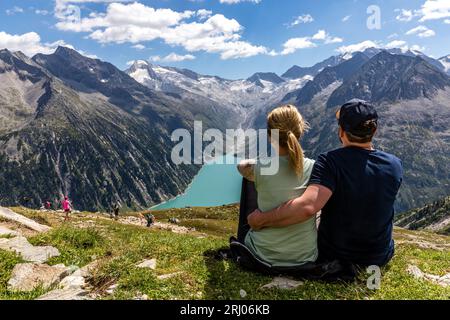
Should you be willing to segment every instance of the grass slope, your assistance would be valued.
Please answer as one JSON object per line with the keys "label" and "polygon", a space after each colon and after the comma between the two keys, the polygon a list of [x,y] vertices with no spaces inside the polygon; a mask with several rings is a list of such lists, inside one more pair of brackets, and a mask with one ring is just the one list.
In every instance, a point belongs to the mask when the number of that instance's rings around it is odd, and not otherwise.
{"label": "grass slope", "polygon": [[[368,290],[366,284],[368,275],[362,273],[356,283],[330,283],[307,281],[297,289],[289,291],[277,290],[260,290],[261,286],[270,282],[272,278],[243,271],[228,261],[216,261],[204,253],[226,246],[229,235],[235,232],[237,213],[237,208],[231,206],[215,208],[201,208],[165,211],[156,214],[158,220],[164,221],[170,217],[182,218],[181,224],[190,227],[195,226],[198,232],[190,234],[177,234],[167,231],[123,224],[87,213],[76,214],[69,223],[63,223],[60,217],[53,213],[38,212],[21,208],[13,208],[16,212],[24,214],[41,222],[45,222],[54,227],[50,232],[29,237],[29,241],[35,245],[53,245],[60,250],[62,256],[51,259],[49,263],[83,266],[97,259],[101,262],[89,281],[103,299],[130,299],[140,294],[145,294],[151,299],[242,299],[239,290],[243,289],[247,294],[246,299],[446,299],[450,299],[450,288],[445,288],[429,282],[415,279],[405,271],[410,263],[416,265],[425,272],[440,275],[450,272],[450,250],[425,249],[415,243],[423,242],[447,246],[450,242],[448,237],[425,232],[412,231],[396,228],[395,237],[397,241],[396,254],[392,262],[382,270],[381,290]],[[22,260],[14,254],[0,250],[0,299],[31,299],[41,295],[44,291],[39,289],[27,294],[8,292],[6,285],[15,264]],[[136,268],[136,264],[148,258],[157,258],[157,270]],[[163,280],[158,279],[157,275],[180,272],[177,276]],[[118,287],[112,295],[108,295],[105,291],[112,283],[117,283]],[[199,232],[208,234],[202,237]]]}

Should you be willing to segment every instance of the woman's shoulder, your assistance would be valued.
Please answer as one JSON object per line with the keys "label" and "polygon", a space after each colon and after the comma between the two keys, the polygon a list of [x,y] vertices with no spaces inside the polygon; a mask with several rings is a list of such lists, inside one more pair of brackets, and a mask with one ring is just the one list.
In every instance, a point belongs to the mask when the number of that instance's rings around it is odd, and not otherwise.
{"label": "woman's shoulder", "polygon": [[304,178],[307,178],[309,181],[309,178],[312,172],[315,162],[315,160],[307,158],[304,158],[303,173],[304,171]]}
{"label": "woman's shoulder", "polygon": [[304,160],[304,167],[313,167],[316,161],[312,159],[308,158],[305,157]]}

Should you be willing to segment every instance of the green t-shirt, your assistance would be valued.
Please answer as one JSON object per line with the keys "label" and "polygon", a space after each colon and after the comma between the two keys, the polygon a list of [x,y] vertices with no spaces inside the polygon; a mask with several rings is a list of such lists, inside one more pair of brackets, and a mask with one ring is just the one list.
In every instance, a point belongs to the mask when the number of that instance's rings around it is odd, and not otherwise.
{"label": "green t-shirt", "polygon": [[[317,237],[316,220],[314,216],[308,221],[298,224],[280,228],[266,228],[259,231],[250,230],[246,237],[245,243],[257,256],[275,266],[294,266],[299,265],[316,260],[318,255],[317,244]],[[261,167],[264,167],[259,160],[254,166],[255,185],[258,195],[258,207],[263,212],[269,211],[290,200],[299,197],[306,189],[314,163],[313,160],[305,158],[304,163],[304,171],[303,176],[298,177],[290,165],[287,156],[279,156],[279,172],[274,175],[261,175]]]}

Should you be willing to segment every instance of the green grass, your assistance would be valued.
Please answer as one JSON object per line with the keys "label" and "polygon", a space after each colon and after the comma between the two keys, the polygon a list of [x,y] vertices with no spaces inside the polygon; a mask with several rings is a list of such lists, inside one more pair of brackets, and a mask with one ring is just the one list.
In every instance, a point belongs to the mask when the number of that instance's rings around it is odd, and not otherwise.
{"label": "green grass", "polygon": [[[174,210],[156,213],[158,220],[162,221],[171,217],[180,218],[183,225],[190,225],[207,234],[206,239],[195,234],[177,234],[152,228],[125,225],[106,219],[88,219],[82,214],[74,217],[72,221],[65,224],[56,219],[47,218],[46,213],[35,213],[53,222],[53,229],[48,233],[35,236],[29,239],[34,245],[53,245],[60,250],[62,256],[51,259],[50,264],[62,263],[69,265],[83,266],[95,260],[101,260],[100,265],[89,280],[95,291],[101,294],[103,299],[130,299],[139,294],[145,294],[151,299],[241,299],[240,290],[245,290],[247,294],[246,299],[444,299],[450,299],[450,288],[444,288],[428,281],[416,280],[405,271],[409,264],[417,265],[422,271],[442,276],[450,271],[450,252],[424,249],[408,244],[397,245],[395,258],[382,272],[381,290],[369,290],[366,285],[368,275],[363,272],[354,283],[331,283],[307,281],[297,289],[289,291],[277,290],[260,290],[261,286],[270,282],[272,278],[241,270],[229,261],[216,261],[207,253],[227,245],[228,237],[235,228],[237,209],[230,207],[222,208],[209,208]],[[15,263],[20,262],[20,257],[0,250],[0,299],[31,299],[43,292],[38,290],[28,294],[11,293],[6,290],[6,282]],[[418,235],[436,243],[449,243],[449,238],[435,234],[395,229],[395,235],[397,239],[413,235]],[[157,258],[157,270],[136,268],[137,263],[150,258]],[[105,290],[113,283],[119,284],[113,295],[105,295]],[[157,276],[177,272],[182,272],[171,279],[159,280]],[[95,227],[85,227],[81,228],[79,224],[88,220],[93,221]]]}
{"label": "green grass", "polygon": [[7,284],[11,276],[14,266],[19,263],[24,262],[19,256],[14,253],[0,250],[0,300],[6,300],[29,299],[34,299],[40,296],[46,291],[41,288],[38,288],[30,292],[25,293],[9,291],[7,288]]}

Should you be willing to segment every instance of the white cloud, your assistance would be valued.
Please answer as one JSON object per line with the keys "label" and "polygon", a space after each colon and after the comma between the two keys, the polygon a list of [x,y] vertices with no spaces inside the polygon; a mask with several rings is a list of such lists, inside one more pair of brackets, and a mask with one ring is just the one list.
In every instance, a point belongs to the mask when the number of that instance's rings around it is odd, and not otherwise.
{"label": "white cloud", "polygon": [[31,32],[20,35],[14,35],[6,33],[2,31],[0,34],[0,48],[5,48],[11,51],[21,51],[27,55],[31,56],[37,53],[42,53],[49,54],[53,52],[55,48],[51,48],[41,43],[41,39],[39,35],[35,32]]}
{"label": "white cloud", "polygon": [[332,37],[324,30],[320,30],[311,38],[314,40],[323,40],[325,44],[339,43],[343,42],[343,39],[338,37]]}
{"label": "white cloud", "polygon": [[137,45],[133,45],[132,48],[134,48],[138,50],[144,50],[146,47],[144,45],[140,44],[135,44]]}
{"label": "white cloud", "polygon": [[385,45],[384,48],[389,49],[399,48],[403,50],[403,49],[407,50],[408,48],[407,42],[402,40],[394,40]]}
{"label": "white cloud", "polygon": [[325,30],[320,30],[314,35],[313,35],[312,39],[317,40],[325,40],[325,39],[327,36],[327,34]]}
{"label": "white cloud", "polygon": [[398,48],[405,52],[409,50],[421,51],[425,51],[425,47],[421,47],[417,45],[409,46],[407,42],[402,40],[395,40],[385,44],[379,41],[366,40],[362,42],[346,46],[343,46],[337,49],[336,51],[342,54],[345,54],[357,52],[361,52],[367,49],[373,48],[384,49],[394,49]]}
{"label": "white cloud", "polygon": [[358,52],[363,51],[370,48],[379,48],[380,44],[377,42],[367,40],[359,43],[346,46],[342,46],[335,50],[342,54],[349,53]]}
{"label": "white cloud", "polygon": [[394,33],[390,35],[386,38],[391,39],[396,38],[400,36],[396,33]]}
{"label": "white cloud", "polygon": [[204,9],[201,9],[197,11],[196,14],[200,19],[205,19],[209,18],[212,14],[212,11]]}
{"label": "white cloud", "polygon": [[412,10],[401,9],[397,9],[396,11],[401,13],[395,18],[399,21],[406,22],[412,21],[411,20],[413,19],[415,15]]}
{"label": "white cloud", "polygon": [[424,22],[430,20],[437,20],[446,18],[450,18],[450,0],[426,0],[419,10],[396,9],[395,11],[400,13],[396,18],[400,21],[410,22],[413,18],[420,17],[419,21]]}
{"label": "white cloud", "polygon": [[44,10],[36,9],[35,12],[36,14],[41,15],[48,15],[50,12],[46,10]]}
{"label": "white cloud", "polygon": [[12,7],[14,8],[8,9],[5,11],[7,15],[13,15],[17,13],[22,13],[24,12],[23,8],[16,6]]}
{"label": "white cloud", "polygon": [[160,56],[154,56],[150,57],[150,60],[154,62],[179,62],[187,60],[194,60],[196,57],[192,55],[188,54],[184,55],[179,55],[175,53],[171,53],[166,56],[161,58]]}
{"label": "white cloud", "polygon": [[261,2],[261,0],[220,0],[220,3],[229,4],[235,4],[243,2],[249,2],[256,3],[256,4]]}
{"label": "white cloud", "polygon": [[[292,38],[287,41],[283,44],[284,49],[278,54],[284,55],[291,54],[297,51],[297,50],[317,47],[319,45],[318,41],[326,44],[338,43],[343,42],[343,39],[338,37],[333,37],[328,34],[325,30],[318,30],[317,33],[310,37],[304,37]],[[273,51],[268,54],[271,55],[278,55]]]}
{"label": "white cloud", "polygon": [[345,16],[343,19],[342,17],[342,22],[347,22],[351,17],[351,15],[349,15]]}
{"label": "white cloud", "polygon": [[444,21],[445,24],[450,24],[450,19],[447,19],[445,20]]}
{"label": "white cloud", "polygon": [[292,38],[285,42],[283,46],[284,46],[284,50],[280,53],[283,55],[291,54],[300,49],[313,48],[318,46],[316,44],[312,42],[310,37],[303,37],[301,38]]}
{"label": "white cloud", "polygon": [[[135,2],[130,4],[116,3],[109,4],[105,13],[92,13],[87,17],[80,20],[61,19],[57,24],[58,29],[79,32],[91,32],[87,37],[102,43],[131,43],[135,44],[146,41],[161,39],[166,43],[173,46],[180,46],[190,52],[205,51],[209,53],[219,53],[222,59],[227,59],[249,57],[261,54],[268,54],[269,50],[263,46],[257,46],[240,39],[243,28],[236,19],[230,19],[221,14],[212,15],[210,11],[206,10],[178,12],[170,9],[156,9]],[[194,21],[186,21],[194,17]]]}
{"label": "white cloud", "polygon": [[[38,53],[48,54],[52,54],[58,46],[65,46],[76,50],[73,46],[64,42],[63,40],[59,40],[51,43],[42,43],[39,35],[35,32],[31,32],[19,35],[13,35],[2,31],[0,34],[0,49],[6,48],[11,51],[20,51],[30,57]],[[98,58],[94,55],[90,55],[78,49],[77,51],[86,56],[92,58]]]}
{"label": "white cloud", "polygon": [[410,50],[414,51],[418,51],[422,52],[426,50],[426,48],[422,46],[416,45],[414,45],[410,47]]}
{"label": "white cloud", "polygon": [[291,28],[292,27],[297,25],[302,24],[312,23],[314,20],[314,18],[309,14],[303,14],[305,15],[301,15],[295,18],[293,22],[290,23]]}
{"label": "white cloud", "polygon": [[424,4],[422,5],[421,9],[417,11],[421,16],[420,22],[431,20],[436,20],[450,17],[450,0],[426,0]]}
{"label": "white cloud", "polygon": [[432,37],[436,35],[435,31],[434,31],[423,25],[421,25],[417,27],[410,30],[406,32],[406,35],[416,35],[421,38],[423,38]]}

